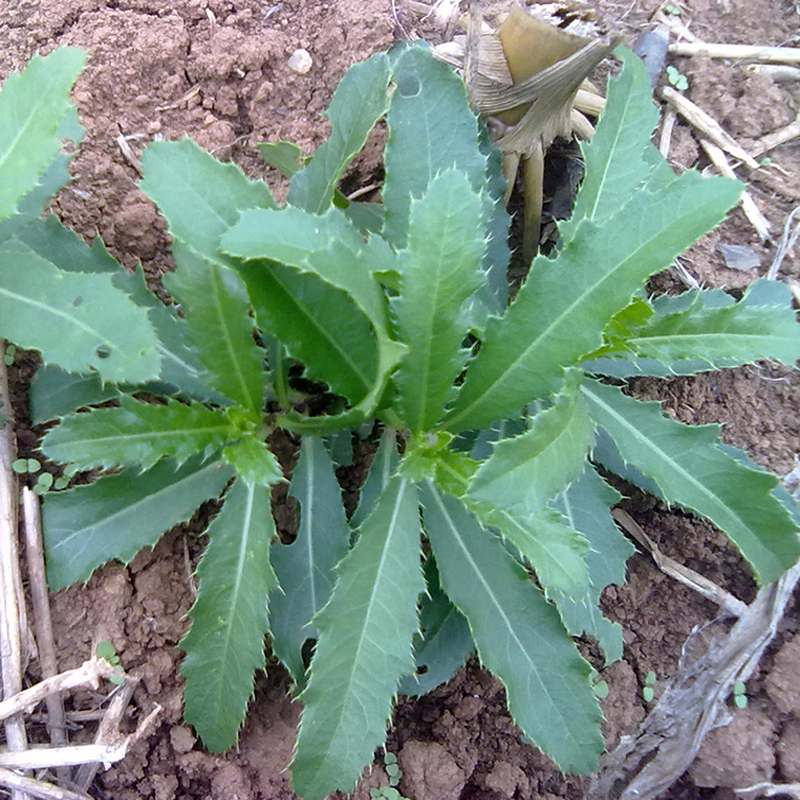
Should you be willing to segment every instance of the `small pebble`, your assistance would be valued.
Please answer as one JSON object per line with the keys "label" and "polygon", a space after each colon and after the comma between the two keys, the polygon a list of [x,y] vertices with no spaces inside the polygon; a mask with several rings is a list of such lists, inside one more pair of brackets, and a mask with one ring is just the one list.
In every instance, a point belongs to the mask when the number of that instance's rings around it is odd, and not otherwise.
{"label": "small pebble", "polygon": [[297,49],[287,61],[287,66],[298,74],[305,75],[310,71],[313,64],[312,56],[304,49]]}

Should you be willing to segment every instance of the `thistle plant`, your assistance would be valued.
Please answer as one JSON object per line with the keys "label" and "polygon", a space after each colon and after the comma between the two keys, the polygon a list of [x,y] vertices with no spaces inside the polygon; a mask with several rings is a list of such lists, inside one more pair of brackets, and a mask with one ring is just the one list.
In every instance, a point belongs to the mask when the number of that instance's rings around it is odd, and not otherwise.
{"label": "thistle plant", "polygon": [[[507,298],[508,229],[498,157],[468,105],[463,83],[422,45],[374,56],[346,72],[329,110],[331,136],[305,165],[295,164],[287,144],[262,148],[292,174],[286,206],[277,205],[264,182],[249,180],[235,165],[220,163],[189,140],[151,143],[143,155],[143,186],[170,225],[176,269],[163,280],[181,309],[164,307],[146,293],[137,275],[127,278],[128,297],[149,316],[161,341],[159,383],[124,385],[45,368],[34,387],[33,406],[40,418],[59,418],[43,439],[42,452],[73,471],[110,470],[93,483],[46,495],[44,517],[49,579],[54,590],[85,579],[109,558],[126,562],[211,497],[223,500],[197,569],[198,594],[184,640],[185,717],[214,752],[234,746],[268,642],[289,672],[303,709],[292,768],[295,791],[309,799],[352,788],[384,738],[397,693],[422,693],[450,677],[472,651],[504,684],[510,712],[523,734],[568,771],[591,773],[603,748],[592,671],[571,637],[594,636],[610,662],[622,654],[621,630],[597,609],[603,587],[624,581],[624,562],[633,550],[608,513],[621,496],[604,479],[610,471],[712,521],[735,542],[760,581],[772,581],[798,558],[797,525],[774,477],[719,441],[716,426],[687,427],[625,393],[621,377],[684,374],[770,359],[792,366],[800,354],[800,336],[785,286],[759,280],[738,301],[719,289],[650,299],[643,288],[647,280],[722,219],[740,196],[738,183],[688,172],[677,178],[649,141],[657,117],[642,64],[627,55],[592,143],[584,147],[586,177],[554,257],[538,256],[510,305]],[[375,124],[384,117],[389,130],[381,204],[348,203],[335,188]],[[353,436],[381,436],[355,512],[348,520],[334,471]],[[285,479],[299,507],[297,536],[289,544],[277,538],[271,511],[272,487]],[[285,477],[267,442],[280,429],[299,437],[299,461]]]}

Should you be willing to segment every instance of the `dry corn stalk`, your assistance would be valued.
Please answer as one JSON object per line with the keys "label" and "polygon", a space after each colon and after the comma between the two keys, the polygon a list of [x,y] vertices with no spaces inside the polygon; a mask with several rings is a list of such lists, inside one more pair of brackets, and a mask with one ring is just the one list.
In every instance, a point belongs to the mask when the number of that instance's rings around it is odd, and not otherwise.
{"label": "dry corn stalk", "polygon": [[[617,37],[601,33],[587,10],[563,3],[531,5],[520,2],[495,31],[487,31],[486,26],[471,17],[468,35],[435,49],[440,58],[465,70],[470,96],[477,111],[486,117],[495,142],[503,154],[505,176],[508,182],[507,200],[520,166],[523,172],[524,212],[523,255],[528,262],[537,250],[541,217],[544,155],[555,138],[589,137],[594,129],[584,114],[597,116],[604,108],[604,100],[585,78],[617,44]],[[477,66],[471,69],[470,58],[475,58]]]}

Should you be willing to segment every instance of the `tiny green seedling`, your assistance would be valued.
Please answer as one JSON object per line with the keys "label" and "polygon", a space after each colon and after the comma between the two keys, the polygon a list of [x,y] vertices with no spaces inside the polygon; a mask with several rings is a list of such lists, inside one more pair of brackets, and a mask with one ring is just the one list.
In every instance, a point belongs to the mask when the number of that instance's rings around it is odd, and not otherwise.
{"label": "tiny green seedling", "polygon": [[123,685],[125,680],[120,662],[120,658],[115,649],[112,643],[106,640],[99,641],[95,648],[95,656],[105,660],[115,668],[115,672],[107,679],[112,683],[116,685]]}
{"label": "tiny green seedling", "polygon": [[681,16],[681,9],[674,5],[668,4],[663,9],[666,14],[673,16]]}
{"label": "tiny green seedling", "polygon": [[666,67],[666,72],[668,81],[673,87],[679,91],[685,91],[689,86],[687,77],[673,66],[670,65]]}
{"label": "tiny green seedling", "polygon": [[15,358],[16,348],[14,345],[9,344],[6,348],[3,360],[6,366],[11,366],[14,362]]}
{"label": "tiny green seedling", "polygon": [[596,682],[593,686],[593,691],[595,696],[599,699],[604,699],[608,696],[610,691],[609,686],[607,682],[603,680]]}
{"label": "tiny green seedling", "polygon": [[748,704],[748,698],[746,694],[746,684],[742,681],[736,681],[733,686],[732,691],[732,698],[735,706],[740,709],[746,708]]}
{"label": "tiny green seedling", "polygon": [[642,696],[644,701],[649,704],[653,702],[654,698],[654,686],[657,680],[657,677],[655,672],[651,670],[646,674],[644,681],[645,686],[642,690]]}
{"label": "tiny green seedling", "polygon": [[18,474],[37,474],[41,469],[41,464],[39,460],[34,458],[18,458],[12,464],[12,470]]}

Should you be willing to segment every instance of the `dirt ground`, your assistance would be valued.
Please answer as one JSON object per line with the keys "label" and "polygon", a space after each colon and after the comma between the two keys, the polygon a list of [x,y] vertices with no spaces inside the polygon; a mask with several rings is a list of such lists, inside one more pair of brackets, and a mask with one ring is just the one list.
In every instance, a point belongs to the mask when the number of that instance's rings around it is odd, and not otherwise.
{"label": "dirt ground", "polygon": [[[73,95],[87,135],[72,168],[75,179],[54,203],[61,220],[87,238],[99,235],[127,267],[141,261],[154,288],[162,271],[170,268],[164,222],[137,188],[138,174],[116,141],[123,136],[136,157],[152,139],[190,136],[221,158],[234,160],[252,177],[263,177],[281,194],[280,180],[258,157],[255,146],[259,141],[290,139],[310,153],[328,134],[323,112],[345,68],[416,29],[401,0],[95,0],[9,0],[0,6],[0,78],[23,65],[30,56],[66,44],[86,49],[89,61]],[[61,668],[75,667],[89,656],[96,641],[111,640],[129,673],[143,678],[133,700],[136,715],[159,703],[166,709],[157,730],[117,765],[97,776],[92,796],[112,800],[288,800],[293,797],[286,768],[291,756],[299,708],[286,697],[287,677],[275,664],[260,678],[238,750],[221,757],[207,754],[181,720],[180,651],[175,647],[187,627],[184,616],[192,601],[189,567],[201,549],[200,516],[193,523],[170,532],[153,551],[142,552],[127,568],[112,563],[99,571],[85,588],[72,588],[52,598]],[[451,681],[423,699],[401,701],[388,739],[404,773],[400,788],[409,800],[579,800],[587,782],[561,774],[537,749],[522,743],[504,708],[502,686],[472,662]],[[733,798],[732,790],[761,781],[800,782],[800,606],[795,598],[757,674],[747,684],[748,706],[707,740],[696,763],[663,798]],[[693,628],[715,617],[715,607],[658,570],[645,554],[629,561],[627,585],[605,591],[604,611],[625,628],[625,658],[600,673],[610,686],[604,730],[609,746],[638,726],[648,710],[642,694],[646,673],[656,674],[655,691],[676,670],[683,643]],[[637,381],[636,396],[662,399],[677,418],[692,423],[721,422],[723,438],[782,476],[791,470],[800,447],[800,376],[788,370],[751,367],[689,379]],[[777,84],[738,65],[696,57],[671,61],[689,80],[688,94],[744,144],[794,120],[800,109],[798,84]],[[729,542],[711,526],[637,495],[625,505],[651,538],[667,553],[749,602],[756,591],[746,567]],[[798,4],[787,0],[675,0],[695,34],[706,41],[768,45],[798,44]],[[774,243],[762,244],[739,210],[684,257],[683,265],[703,285],[739,288],[766,272],[775,251]],[[779,236],[788,213],[800,200],[800,147],[789,144],[772,152],[772,164],[751,176],[753,197]],[[593,4],[632,44],[658,6],[660,0],[594,0]],[[689,128],[677,125],[671,156],[677,167],[707,164]],[[717,244],[751,245],[762,265],[746,272],[725,268]],[[351,189],[373,182],[379,168],[377,143],[358,158],[345,180]],[[312,68],[301,76],[286,61],[300,47],[312,54]],[[352,795],[360,800],[387,777],[378,765]],[[781,275],[798,277],[800,265],[792,252]],[[22,450],[35,447],[35,436],[22,432]]]}

